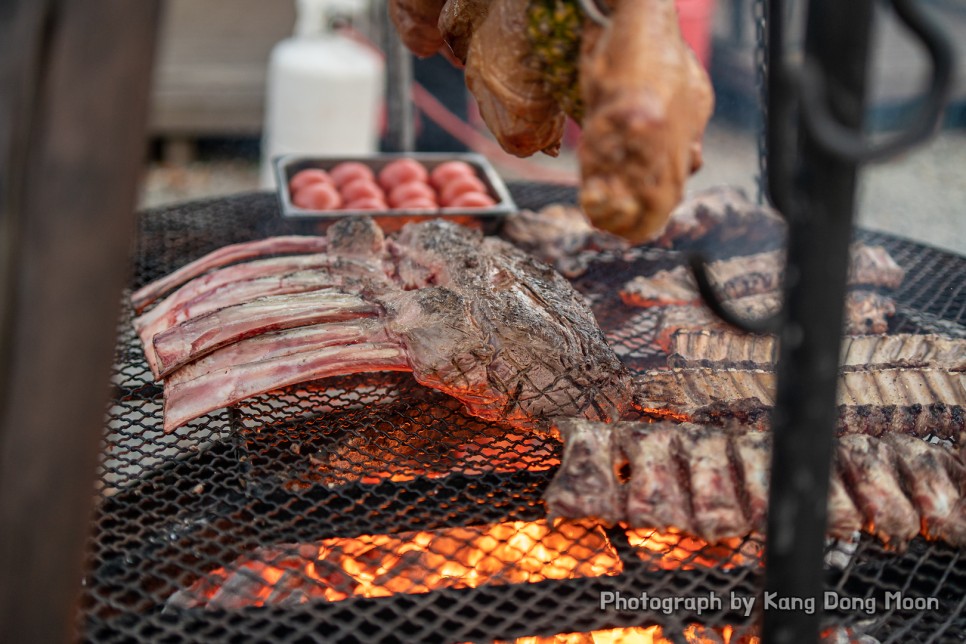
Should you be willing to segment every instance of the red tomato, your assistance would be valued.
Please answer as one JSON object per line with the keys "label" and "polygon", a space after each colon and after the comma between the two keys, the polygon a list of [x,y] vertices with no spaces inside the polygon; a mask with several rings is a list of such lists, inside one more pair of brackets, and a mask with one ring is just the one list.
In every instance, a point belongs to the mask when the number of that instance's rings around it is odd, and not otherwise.
{"label": "red tomato", "polygon": [[415,181],[426,182],[428,178],[428,172],[422,164],[412,159],[404,158],[389,163],[379,172],[379,184],[388,192],[398,185]]}
{"label": "red tomato", "polygon": [[401,203],[418,199],[425,199],[436,203],[436,193],[428,184],[417,181],[413,181],[400,184],[394,187],[389,194],[388,201],[390,205],[395,206]]}
{"label": "red tomato", "polygon": [[368,179],[373,182],[375,178],[373,171],[367,166],[360,162],[344,162],[337,165],[328,172],[336,186],[340,187],[360,178]]}
{"label": "red tomato", "polygon": [[488,195],[484,193],[474,192],[467,192],[458,196],[450,203],[448,207],[479,208],[492,207],[496,202]]}
{"label": "red tomato", "polygon": [[305,187],[295,194],[293,198],[293,203],[300,208],[315,210],[329,210],[338,209],[342,203],[342,199],[334,186],[324,183],[316,183]]}
{"label": "red tomato", "polygon": [[289,190],[292,195],[301,189],[309,185],[316,183],[332,183],[331,177],[323,170],[315,168],[298,171],[289,181]]}
{"label": "red tomato", "polygon": [[346,210],[373,210],[384,211],[388,209],[387,205],[381,198],[364,197],[359,199],[346,203],[343,209]]}
{"label": "red tomato", "polygon": [[385,196],[382,190],[373,180],[360,178],[345,184],[340,188],[340,192],[346,203],[364,198],[369,198],[383,200]]}
{"label": "red tomato", "polygon": [[430,183],[439,190],[441,188],[457,177],[466,176],[476,176],[474,169],[468,164],[462,161],[449,161],[441,164],[432,170],[430,174]]}
{"label": "red tomato", "polygon": [[440,193],[440,201],[444,206],[448,206],[460,195],[471,192],[482,193],[486,194],[486,187],[476,176],[470,177],[457,177],[441,188]]}

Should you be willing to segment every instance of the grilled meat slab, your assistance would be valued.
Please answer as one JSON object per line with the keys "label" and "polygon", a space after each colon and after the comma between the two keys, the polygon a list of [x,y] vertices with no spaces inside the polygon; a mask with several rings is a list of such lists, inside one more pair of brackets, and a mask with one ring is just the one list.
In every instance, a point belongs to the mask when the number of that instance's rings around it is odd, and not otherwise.
{"label": "grilled meat slab", "polygon": [[[591,435],[598,444],[616,444],[603,434],[614,432],[620,452],[601,452],[593,471],[609,471],[602,461],[605,456],[629,461],[630,477],[623,490],[617,489],[607,499],[599,496],[600,486],[593,487],[594,494],[578,500],[584,484],[572,475],[552,481],[547,491],[548,507],[564,482],[573,508],[580,508],[580,513],[569,514],[559,505],[551,507],[552,514],[572,518],[598,516],[601,505],[609,510],[623,502],[623,519],[631,528],[679,529],[711,542],[765,531],[771,442],[769,434],[749,429],[724,429],[688,424],[620,422],[609,425],[574,419],[565,434],[564,461],[571,448],[565,437]],[[841,437],[835,447],[835,464],[830,481],[828,533],[836,538],[851,539],[861,528],[900,550],[921,531],[926,537],[941,539],[957,547],[966,546],[966,515],[963,511],[966,488],[966,467],[950,449],[907,436],[895,435],[882,439],[864,435]],[[579,450],[587,445],[574,443]]]}
{"label": "grilled meat slab", "polygon": [[726,186],[719,186],[700,191],[687,198],[673,211],[665,229],[652,243],[659,247],[680,249],[698,246],[709,252],[718,249],[729,249],[733,255],[736,251],[751,249],[765,250],[769,245],[781,245],[785,235],[785,223],[777,212],[766,206],[760,205],[751,200],[739,189]]}
{"label": "grilled meat slab", "polygon": [[614,435],[608,424],[580,422],[574,419],[562,419],[555,425],[568,448],[562,460],[557,474],[555,487],[547,492],[545,499],[551,517],[592,516],[608,524],[612,524],[623,518],[624,512],[620,484],[616,476],[615,457],[618,451]]}
{"label": "grilled meat slab", "polygon": [[[895,334],[897,335],[849,336],[843,338],[841,360],[843,370],[866,370],[888,368],[938,368],[950,371],[966,371],[966,340],[949,338],[930,334]],[[669,343],[669,365],[673,367],[707,367],[753,369],[768,369],[776,363],[778,346],[775,336],[744,333],[734,331],[713,329],[709,330],[682,330],[672,334]]]}
{"label": "grilled meat slab", "polygon": [[[221,268],[188,281],[161,302],[162,312],[147,311],[134,323],[141,332],[147,358],[166,382],[165,428],[169,431],[202,414],[279,387],[338,374],[377,370],[411,370],[419,382],[457,397],[473,415],[526,428],[544,428],[553,416],[572,416],[615,421],[630,400],[630,378],[603,336],[584,300],[562,276],[505,242],[441,220],[407,225],[392,241],[369,219],[346,219],[331,226],[327,234],[327,253],[257,260]],[[261,296],[277,274],[282,281],[307,270],[306,263],[316,267],[320,277],[309,291]]]}
{"label": "grilled meat slab", "polygon": [[[888,318],[895,314],[895,303],[892,299],[874,292],[857,290],[848,292],[845,304],[845,319],[843,331],[848,335],[882,334],[888,331]],[[682,306],[668,306],[660,308],[660,319],[656,342],[665,352],[672,353],[670,339],[676,332],[683,331],[708,329],[716,331],[733,331],[733,327],[724,323],[705,306],[686,305]],[[781,305],[780,293],[773,292],[738,298],[728,301],[726,305],[737,314],[747,318],[760,319],[778,312]]]}
{"label": "grilled meat slab", "polygon": [[[839,414],[838,429],[840,433],[859,433],[877,436],[893,432],[910,434],[923,437],[932,435],[955,441],[966,428],[966,373],[932,369],[883,369],[870,371],[847,371],[840,375],[838,396]],[[769,413],[774,403],[775,374],[771,371],[726,369],[688,368],[648,372],[636,380],[635,405],[648,413],[719,425],[733,421],[762,428],[767,426]]]}
{"label": "grilled meat slab", "polygon": [[[781,289],[785,265],[784,252],[778,250],[713,262],[708,265],[708,273],[717,290],[726,301],[754,295],[777,292]],[[700,296],[690,267],[681,266],[670,270],[664,270],[649,276],[637,276],[621,288],[620,296],[627,305],[640,307],[700,304]],[[852,286],[898,288],[905,274],[884,248],[855,244],[851,247],[848,283]]]}
{"label": "grilled meat slab", "polygon": [[560,204],[554,204],[537,211],[525,210],[509,215],[504,222],[501,232],[501,236],[556,269],[567,277],[574,278],[584,273],[591,258],[596,256],[595,251],[627,249],[631,245],[624,239],[593,227],[583,212],[577,207]]}

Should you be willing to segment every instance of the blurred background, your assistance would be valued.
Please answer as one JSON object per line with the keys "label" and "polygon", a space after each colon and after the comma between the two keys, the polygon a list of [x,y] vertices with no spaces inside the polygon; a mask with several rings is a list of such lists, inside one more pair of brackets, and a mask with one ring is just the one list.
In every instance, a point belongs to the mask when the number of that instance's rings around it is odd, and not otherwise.
{"label": "blurred background", "polygon": [[[151,156],[140,199],[141,207],[159,206],[191,199],[265,189],[260,172],[272,56],[292,36],[296,21],[296,3],[291,0],[165,0],[150,116]],[[689,192],[721,183],[741,186],[753,197],[758,193],[760,111],[756,57],[760,3],[755,0],[678,0],[684,35],[709,69],[717,94],[716,110],[705,140],[705,167],[689,182]],[[966,95],[966,71],[960,65],[950,106],[938,138],[904,157],[868,168],[861,178],[859,224],[966,254]],[[580,131],[572,123],[559,158],[540,155],[523,161],[501,153],[489,137],[463,84],[462,73],[440,57],[415,61],[414,80],[445,107],[450,118],[440,128],[438,108],[418,100],[415,112],[416,148],[421,151],[479,151],[486,155],[505,179],[577,181],[575,151]],[[906,98],[919,92],[925,83],[925,55],[883,10],[873,32],[876,42],[869,129],[882,134],[901,126],[909,111]],[[961,0],[923,0],[950,32],[959,50],[958,61],[966,60],[966,3]],[[339,25],[352,24],[351,38],[373,38],[373,26],[364,11],[350,21],[338,20]],[[798,3],[790,1],[789,21],[796,25]]]}

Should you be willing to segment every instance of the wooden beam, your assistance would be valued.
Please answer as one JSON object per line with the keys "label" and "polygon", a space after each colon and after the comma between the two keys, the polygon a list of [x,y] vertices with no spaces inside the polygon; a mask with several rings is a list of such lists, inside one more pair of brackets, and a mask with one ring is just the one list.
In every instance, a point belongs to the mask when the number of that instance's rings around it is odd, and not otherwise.
{"label": "wooden beam", "polygon": [[157,0],[5,0],[0,7],[0,226],[5,241],[0,248],[0,569],[0,631],[7,642],[54,642],[72,639],[76,599],[81,583],[84,540],[88,533],[96,461],[103,433],[110,367],[121,292],[127,281],[138,180],[144,164],[147,108],[158,14]]}

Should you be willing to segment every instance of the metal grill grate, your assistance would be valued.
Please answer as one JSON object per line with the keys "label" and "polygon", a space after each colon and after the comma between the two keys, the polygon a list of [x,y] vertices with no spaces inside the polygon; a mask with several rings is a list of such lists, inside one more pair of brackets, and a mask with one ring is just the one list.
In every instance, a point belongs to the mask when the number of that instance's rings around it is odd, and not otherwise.
{"label": "metal grill grate", "polygon": [[[84,638],[98,642],[268,639],[275,641],[481,641],[660,623],[666,636],[681,640],[690,623],[750,629],[757,620],[730,609],[728,595],[754,596],[760,588],[760,543],[752,538],[713,548],[695,542],[574,522],[547,537],[541,496],[561,456],[556,439],[521,434],[466,416],[452,399],[417,385],[408,374],[378,374],[330,379],[247,400],[238,406],[203,417],[167,436],[161,430],[161,388],[153,383],[126,311],[121,318],[97,507],[78,623]],[[827,587],[846,596],[883,600],[886,591],[939,599],[940,610],[828,612],[827,625],[852,627],[883,642],[950,641],[966,630],[966,572],[959,552],[918,538],[903,555],[886,551],[876,542],[864,538],[857,547],[829,546]],[[135,263],[135,286],[142,285],[217,247],[258,237],[308,230],[280,219],[273,195],[256,194],[161,209],[142,216]],[[964,335],[966,314],[966,260],[885,235],[861,232],[863,241],[884,245],[908,272],[892,330]],[[577,284],[592,300],[598,319],[621,358],[635,371],[658,366],[665,357],[653,346],[654,314],[622,306],[615,292],[628,278],[682,261],[678,252],[637,249],[624,253],[603,253]],[[725,600],[722,607],[697,615],[684,610],[611,613],[597,609],[601,592],[667,597],[713,593]],[[572,189],[532,184],[510,185],[515,201],[524,209],[576,198]],[[359,576],[346,580],[346,563],[380,570],[370,585],[392,589],[391,597],[359,597]],[[426,586],[443,559],[488,574],[472,580],[452,573],[429,593]],[[198,600],[222,579],[222,598],[203,608]],[[422,545],[400,553],[399,543]],[[274,586],[259,580],[282,579]]]}

